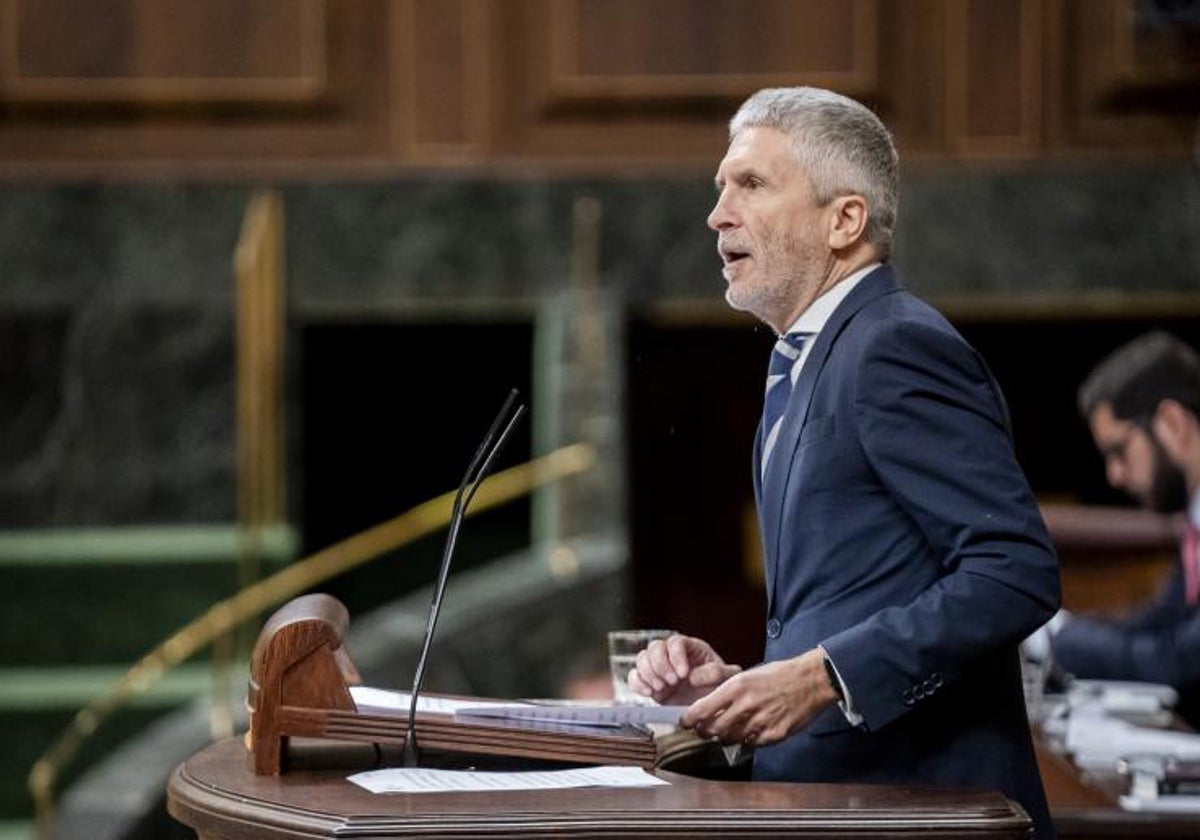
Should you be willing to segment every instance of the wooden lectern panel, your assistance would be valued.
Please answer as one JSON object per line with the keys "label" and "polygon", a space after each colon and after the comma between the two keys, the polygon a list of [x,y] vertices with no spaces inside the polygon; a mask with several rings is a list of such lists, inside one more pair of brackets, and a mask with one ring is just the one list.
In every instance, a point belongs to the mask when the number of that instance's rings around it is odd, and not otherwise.
{"label": "wooden lectern panel", "polygon": [[[407,710],[358,708],[349,689],[360,678],[343,644],[349,621],[345,606],[329,595],[317,594],[300,597],[283,606],[265,623],[252,654],[249,692],[250,732],[247,738],[256,774],[274,775],[284,771],[288,740],[298,737],[370,744],[379,749],[388,745],[403,745],[407,735]],[[602,763],[655,767],[662,760],[687,761],[710,747],[696,737],[657,739],[645,729],[629,726],[613,729],[548,722],[459,717],[448,713],[419,712],[416,716],[416,738],[420,749],[462,755],[502,756],[584,763]]]}

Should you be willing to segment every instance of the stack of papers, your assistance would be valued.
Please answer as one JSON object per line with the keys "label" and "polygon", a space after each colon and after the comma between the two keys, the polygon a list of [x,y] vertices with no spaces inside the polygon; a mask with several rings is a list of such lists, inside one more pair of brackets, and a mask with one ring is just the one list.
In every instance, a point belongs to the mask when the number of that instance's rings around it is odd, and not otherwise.
{"label": "stack of papers", "polygon": [[1171,718],[1171,710],[1178,702],[1178,693],[1173,687],[1158,684],[1124,681],[1096,680],[1075,680],[1068,694],[1068,701],[1073,709],[1099,710],[1109,715],[1123,718],[1135,723],[1164,726],[1169,725]]}
{"label": "stack of papers", "polygon": [[1139,726],[1102,714],[1073,712],[1067,724],[1065,745],[1078,765],[1086,769],[1112,770],[1120,759],[1132,756],[1151,754],[1190,760],[1200,759],[1200,734]]}

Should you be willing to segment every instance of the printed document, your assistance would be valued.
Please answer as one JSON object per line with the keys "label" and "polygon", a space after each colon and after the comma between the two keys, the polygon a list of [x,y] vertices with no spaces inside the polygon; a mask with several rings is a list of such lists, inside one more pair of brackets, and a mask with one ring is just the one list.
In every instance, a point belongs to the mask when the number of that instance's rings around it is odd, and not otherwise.
{"label": "printed document", "polygon": [[426,793],[449,792],[546,790],[587,787],[650,787],[670,784],[638,767],[620,766],[598,766],[578,769],[543,771],[505,772],[458,771],[415,768],[393,768],[363,772],[347,777],[349,781],[374,793]]}

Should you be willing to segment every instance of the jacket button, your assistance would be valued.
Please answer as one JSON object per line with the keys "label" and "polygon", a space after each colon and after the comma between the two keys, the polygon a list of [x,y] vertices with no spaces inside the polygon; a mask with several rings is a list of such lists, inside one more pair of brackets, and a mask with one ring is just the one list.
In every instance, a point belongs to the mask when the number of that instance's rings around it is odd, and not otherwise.
{"label": "jacket button", "polygon": [[766,629],[767,635],[770,639],[777,639],[781,634],[781,622],[775,618],[771,618],[767,623]]}

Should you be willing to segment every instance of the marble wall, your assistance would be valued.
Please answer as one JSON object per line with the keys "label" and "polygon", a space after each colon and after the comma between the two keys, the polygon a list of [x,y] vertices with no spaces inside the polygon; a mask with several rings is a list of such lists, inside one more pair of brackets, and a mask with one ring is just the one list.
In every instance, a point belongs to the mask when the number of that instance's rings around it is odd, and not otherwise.
{"label": "marble wall", "polygon": [[[0,191],[0,528],[163,522],[228,521],[234,517],[234,456],[232,255],[249,189],[246,185],[156,183],[99,185],[21,183]],[[714,197],[707,179],[545,180],[515,178],[501,181],[443,176],[385,182],[286,185],[288,283],[293,324],[331,312],[366,317],[418,311],[485,313],[492,305],[515,307],[533,320],[542,305],[569,286],[572,203],[581,195],[595,196],[603,206],[599,285],[609,306],[635,306],[665,300],[719,300],[721,287],[711,235],[702,224]],[[1200,177],[1185,164],[1127,166],[1075,164],[1034,170],[909,172],[904,180],[896,262],[914,290],[931,296],[970,295],[1011,301],[1042,294],[1200,293]]]}

